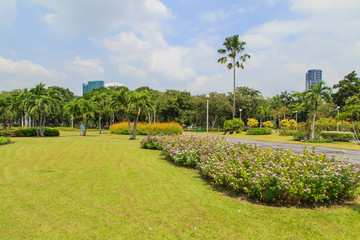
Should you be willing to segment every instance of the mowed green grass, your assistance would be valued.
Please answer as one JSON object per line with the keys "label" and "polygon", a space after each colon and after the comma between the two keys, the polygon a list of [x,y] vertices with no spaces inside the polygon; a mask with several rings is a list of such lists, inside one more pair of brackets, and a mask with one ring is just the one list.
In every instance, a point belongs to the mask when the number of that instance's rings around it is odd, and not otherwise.
{"label": "mowed green grass", "polygon": [[0,146],[0,239],[358,239],[360,235],[360,208],[358,203],[325,209],[309,209],[266,206],[252,203],[238,197],[231,197],[208,184],[195,170],[177,166],[166,160],[156,151],[141,149],[138,141],[129,141],[127,136],[121,136],[105,134],[100,135],[91,131],[87,137],[78,136],[77,132],[62,132],[62,136],[54,138],[13,138],[14,144]]}

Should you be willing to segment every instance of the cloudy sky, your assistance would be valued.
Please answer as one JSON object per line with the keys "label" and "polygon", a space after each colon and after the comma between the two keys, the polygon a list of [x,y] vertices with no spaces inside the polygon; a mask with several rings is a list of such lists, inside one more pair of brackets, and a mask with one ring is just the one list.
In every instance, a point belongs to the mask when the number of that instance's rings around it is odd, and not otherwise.
{"label": "cloudy sky", "polygon": [[246,86],[260,90],[264,96],[272,96],[286,90],[303,91],[305,86],[305,73],[310,69],[322,69],[325,82],[331,86],[353,70],[360,73],[360,0],[355,0],[166,0],[0,0],[0,90],[10,90],[20,88],[30,88],[43,81],[49,86],[55,85],[67,88],[81,96],[83,82],[100,79],[106,82],[120,82],[126,84],[131,90],[144,85],[159,90],[171,89],[186,90],[196,94],[213,91],[227,92],[232,90],[232,72],[216,61],[220,56],[217,52],[226,38],[237,34],[246,43],[246,53],[251,54],[251,59],[247,61],[243,70],[237,70],[236,86]]}

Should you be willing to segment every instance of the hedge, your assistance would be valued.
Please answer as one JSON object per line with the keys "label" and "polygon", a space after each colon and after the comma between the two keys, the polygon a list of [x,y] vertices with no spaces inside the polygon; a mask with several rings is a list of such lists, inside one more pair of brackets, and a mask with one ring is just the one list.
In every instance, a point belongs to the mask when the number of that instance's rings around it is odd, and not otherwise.
{"label": "hedge", "polygon": [[246,131],[246,135],[270,135],[272,133],[272,129],[266,128],[250,128]]}
{"label": "hedge", "polygon": [[[173,122],[169,123],[157,123],[153,124],[145,123],[138,123],[137,128],[137,134],[140,135],[149,135],[147,134],[154,135],[160,134],[171,135],[177,135],[182,134],[183,130],[182,126],[180,124]],[[111,126],[110,128],[110,132],[114,134],[124,135],[128,135],[129,134],[129,130],[128,123],[126,122],[120,122],[122,123],[117,123]],[[133,123],[131,123],[131,129],[133,129]]]}
{"label": "hedge", "polygon": [[320,136],[325,139],[330,139],[334,141],[339,141],[348,142],[354,140],[354,139],[351,133],[347,132],[322,132],[321,131]]}
{"label": "hedge", "polygon": [[[0,130],[0,136],[9,137],[33,137],[37,136],[35,127],[30,127],[28,128],[22,128],[11,130]],[[44,131],[44,135],[48,137],[57,136],[61,135],[58,129],[50,128],[46,128],[45,126]]]}

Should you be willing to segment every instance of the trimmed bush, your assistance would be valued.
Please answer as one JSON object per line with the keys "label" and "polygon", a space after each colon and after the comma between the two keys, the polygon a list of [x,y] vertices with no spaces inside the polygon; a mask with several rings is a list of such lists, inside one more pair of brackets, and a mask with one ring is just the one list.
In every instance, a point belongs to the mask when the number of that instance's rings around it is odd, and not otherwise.
{"label": "trimmed bush", "polygon": [[[138,123],[137,128],[137,134],[140,135],[155,135],[159,134],[172,135],[177,135],[182,134],[183,130],[182,126],[180,124],[173,122],[169,123],[157,123],[153,124],[145,123]],[[129,130],[128,123],[126,122],[120,122],[122,123],[117,123],[111,126],[110,128],[110,132],[114,134],[124,135],[128,135],[129,134]],[[133,123],[131,123],[131,129],[133,129]]]}
{"label": "trimmed bush", "polygon": [[[314,150],[310,152],[305,148],[302,154],[297,154],[290,150],[266,148],[260,148],[256,146],[243,144],[232,144],[221,138],[189,135],[191,136],[174,136],[157,139],[163,154],[169,159],[179,164],[196,167],[205,176],[212,180],[215,184],[224,185],[262,202],[299,205],[305,204],[342,202],[349,199],[355,199],[359,193],[358,187],[360,183],[360,170],[353,164],[347,164],[330,159],[324,154],[316,154]],[[142,147],[146,148],[147,141],[145,138],[141,143]],[[153,138],[147,139],[152,142],[157,140]]]}
{"label": "trimmed bush", "polygon": [[234,120],[228,120],[224,122],[224,126],[223,129],[225,133],[228,132],[232,133],[234,132],[239,133],[243,131],[245,125],[243,121],[237,118],[232,119]]}
{"label": "trimmed bush", "polygon": [[13,134],[14,130],[0,130],[0,136],[6,137],[10,137],[14,135]]}
{"label": "trimmed bush", "polygon": [[266,128],[251,128],[246,131],[246,135],[270,135],[272,133],[272,129]]}
{"label": "trimmed bush", "polygon": [[330,139],[334,141],[338,141],[347,142],[354,140],[354,139],[351,133],[347,132],[322,132],[321,131],[320,136],[325,139]]}
{"label": "trimmed bush", "polygon": [[[27,128],[22,128],[11,130],[0,130],[0,136],[19,137],[35,137],[37,136],[35,127],[29,127]],[[57,136],[61,135],[58,129],[44,127],[44,135],[48,137]]]}
{"label": "trimmed bush", "polygon": [[319,139],[311,139],[305,140],[305,142],[312,143],[331,143],[334,141],[330,139],[325,139],[321,138]]}
{"label": "trimmed bush", "polygon": [[279,135],[282,136],[293,136],[299,132],[295,130],[283,130],[281,131],[280,131]]}
{"label": "trimmed bush", "polygon": [[293,135],[293,140],[297,141],[301,141],[305,139],[306,138],[306,134],[301,132],[297,132],[297,133]]}
{"label": "trimmed bush", "polygon": [[11,141],[10,137],[6,137],[0,136],[0,145],[3,144],[7,143]]}

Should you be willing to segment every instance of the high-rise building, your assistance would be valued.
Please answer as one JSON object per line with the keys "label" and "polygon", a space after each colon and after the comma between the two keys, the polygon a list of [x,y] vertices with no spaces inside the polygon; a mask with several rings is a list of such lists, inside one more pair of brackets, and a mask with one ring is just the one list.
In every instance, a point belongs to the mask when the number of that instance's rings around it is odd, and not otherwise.
{"label": "high-rise building", "polygon": [[318,69],[311,69],[313,70],[309,70],[306,74],[306,86],[305,90],[306,90],[310,89],[312,85],[319,83],[321,80],[322,82],[322,70]]}
{"label": "high-rise building", "polygon": [[104,81],[99,81],[100,80],[96,81],[88,81],[88,83],[83,83],[83,95],[88,92],[90,92],[95,89],[99,88],[104,87]]}

